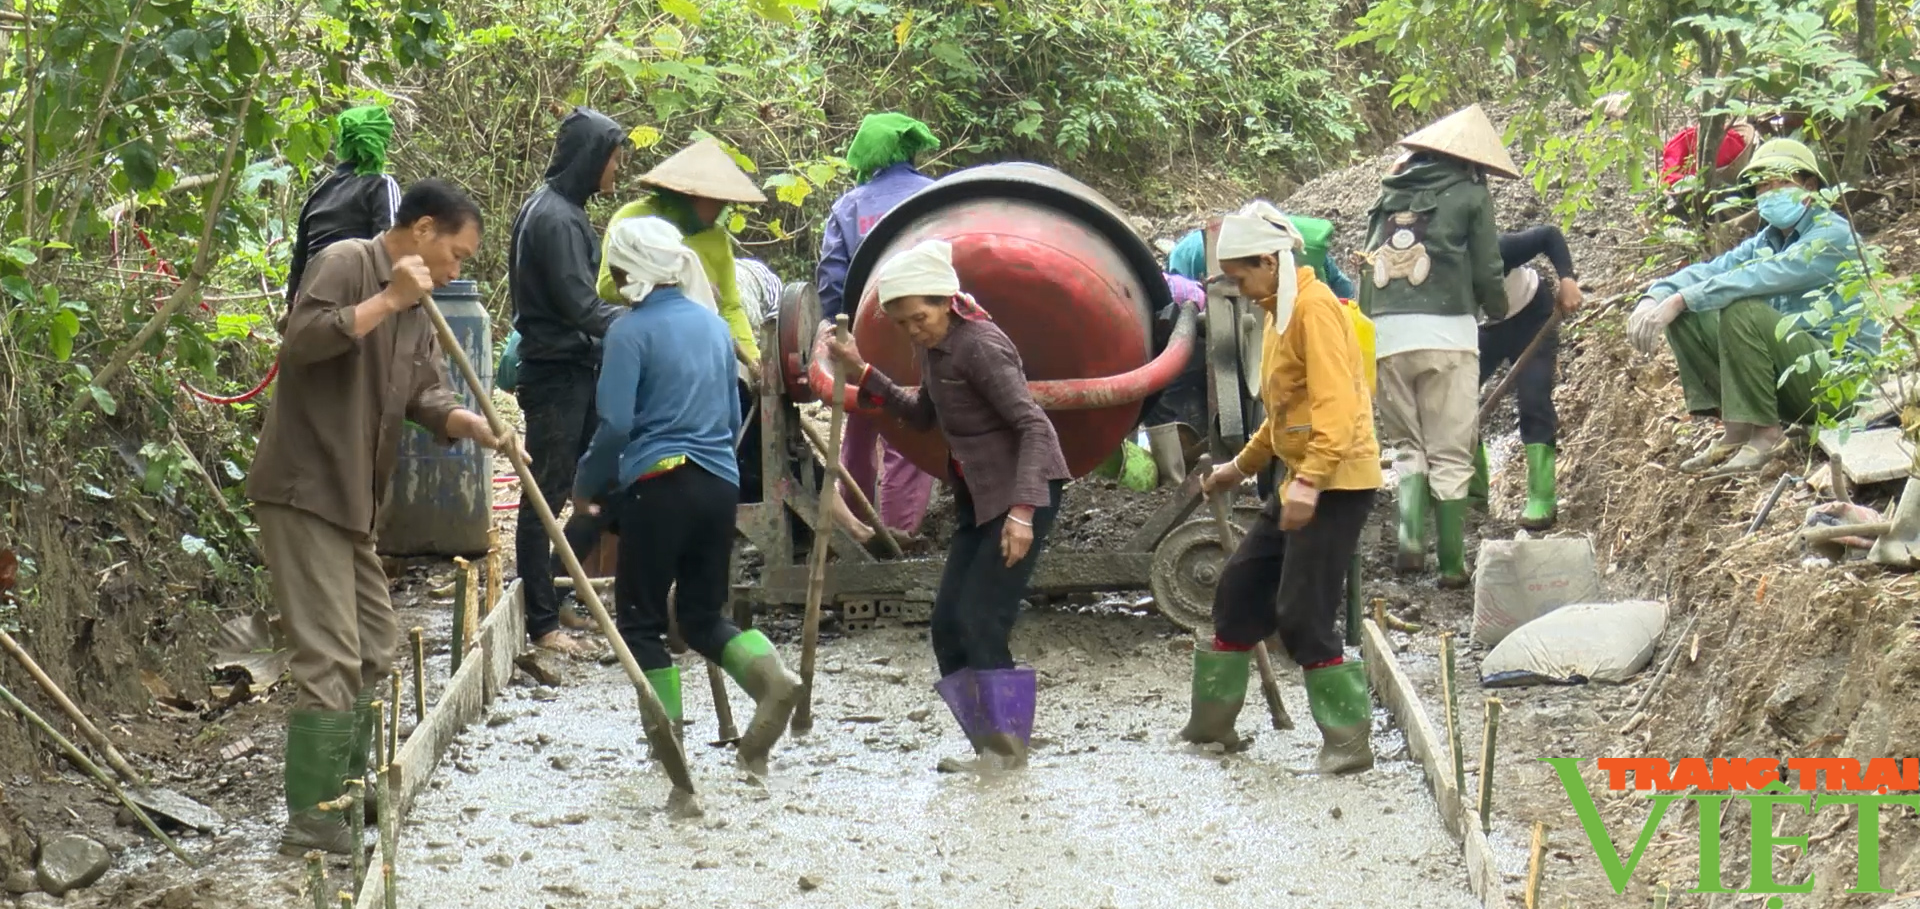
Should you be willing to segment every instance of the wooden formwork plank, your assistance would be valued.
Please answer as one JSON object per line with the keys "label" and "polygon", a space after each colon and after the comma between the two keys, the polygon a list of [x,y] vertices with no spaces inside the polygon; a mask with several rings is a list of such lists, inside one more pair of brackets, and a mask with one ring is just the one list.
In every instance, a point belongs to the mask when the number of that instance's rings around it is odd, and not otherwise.
{"label": "wooden formwork plank", "polygon": [[[439,699],[430,707],[426,718],[403,743],[392,768],[394,798],[402,821],[431,777],[455,736],[482,716],[487,706],[508,681],[514,669],[513,659],[525,634],[524,611],[521,606],[522,584],[517,579],[502,594],[476,634],[478,658],[467,659],[444,688]],[[376,871],[369,874],[355,902],[356,909],[383,909],[386,883]]]}
{"label": "wooden formwork plank", "polygon": [[1477,822],[1477,815],[1470,819],[1454,782],[1449,756],[1415,688],[1399,663],[1383,630],[1369,618],[1362,622],[1362,650],[1372,685],[1406,737],[1410,753],[1420,762],[1446,829],[1461,845],[1472,891],[1486,909],[1507,909],[1504,881],[1490,846]]}

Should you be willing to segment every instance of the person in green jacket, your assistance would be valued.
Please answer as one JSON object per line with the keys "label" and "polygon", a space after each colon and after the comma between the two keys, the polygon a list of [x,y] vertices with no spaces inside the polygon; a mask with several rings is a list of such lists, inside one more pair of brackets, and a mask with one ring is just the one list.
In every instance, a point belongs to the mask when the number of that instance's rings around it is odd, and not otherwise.
{"label": "person in green jacket", "polygon": [[1425,516],[1430,495],[1435,504],[1440,582],[1444,588],[1468,584],[1463,537],[1477,430],[1474,419],[1478,404],[1478,310],[1496,321],[1507,314],[1503,264],[1487,176],[1520,176],[1487,115],[1475,104],[1400,141],[1409,151],[1382,181],[1382,191],[1370,213],[1365,272],[1360,277],[1360,306],[1374,320],[1382,444],[1394,448],[1400,515],[1398,569],[1416,572],[1425,568]]}
{"label": "person in green jacket", "polygon": [[[717,141],[707,138],[674,154],[642,177],[640,182],[649,188],[649,194],[619,208],[608,222],[607,237],[615,224],[632,217],[658,216],[673,224],[684,236],[684,244],[698,255],[714,291],[719,312],[729,326],[732,337],[751,363],[760,360],[756,328],[742,304],[736,276],[732,238],[721,220],[729,203],[759,204],[767,198]],[[599,298],[611,302],[621,302],[620,291],[611,277],[603,247],[597,287]]]}

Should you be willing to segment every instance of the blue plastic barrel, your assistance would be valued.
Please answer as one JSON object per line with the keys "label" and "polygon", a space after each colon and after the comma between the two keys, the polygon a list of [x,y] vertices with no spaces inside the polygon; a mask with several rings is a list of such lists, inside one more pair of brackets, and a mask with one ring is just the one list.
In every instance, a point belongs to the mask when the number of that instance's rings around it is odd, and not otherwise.
{"label": "blue plastic barrel", "polygon": [[[450,448],[441,446],[427,430],[408,422],[400,445],[399,458],[377,543],[378,553],[393,557],[432,556],[473,558],[484,554],[488,548],[492,514],[491,453],[467,439]],[[491,388],[493,368],[490,320],[474,282],[460,279],[433,293],[434,298],[485,387]],[[483,411],[463,375],[450,356],[445,365],[446,375],[463,406],[477,413]]]}

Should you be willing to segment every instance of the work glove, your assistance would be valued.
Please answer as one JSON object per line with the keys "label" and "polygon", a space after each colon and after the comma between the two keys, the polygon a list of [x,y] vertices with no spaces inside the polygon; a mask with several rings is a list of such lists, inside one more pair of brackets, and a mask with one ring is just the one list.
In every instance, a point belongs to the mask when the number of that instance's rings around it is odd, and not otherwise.
{"label": "work glove", "polygon": [[1643,297],[1630,317],[1628,323],[1628,336],[1630,342],[1639,353],[1650,355],[1655,353],[1666,329],[1685,308],[1684,300],[1679,294],[1675,294],[1663,301],[1650,296]]}

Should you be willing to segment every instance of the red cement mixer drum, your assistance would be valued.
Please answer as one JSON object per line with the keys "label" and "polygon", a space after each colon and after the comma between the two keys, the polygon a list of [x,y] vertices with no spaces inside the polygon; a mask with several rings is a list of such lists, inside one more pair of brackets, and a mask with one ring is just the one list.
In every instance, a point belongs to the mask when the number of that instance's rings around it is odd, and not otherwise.
{"label": "red cement mixer drum", "polygon": [[[1135,429],[1144,397],[1166,385],[1185,363],[1193,336],[1189,317],[1161,357],[1152,356],[1152,314],[1171,302],[1155,255],[1112,204],[1086,186],[1050,168],[1028,164],[1004,164],[959,171],[917,193],[888,214],[864,240],[850,267],[847,287],[862,288],[852,330],[863,357],[902,386],[919,384],[917,354],[903,332],[885,317],[870,275],[890,254],[931,238],[951,242],[962,289],[973,295],[1020,350],[1031,389],[1054,423],[1073,476],[1082,476],[1106,460]],[[946,476],[947,448],[938,431],[915,432],[884,416],[882,434],[917,465],[937,476]],[[816,362],[815,387],[825,392],[824,367]]]}

